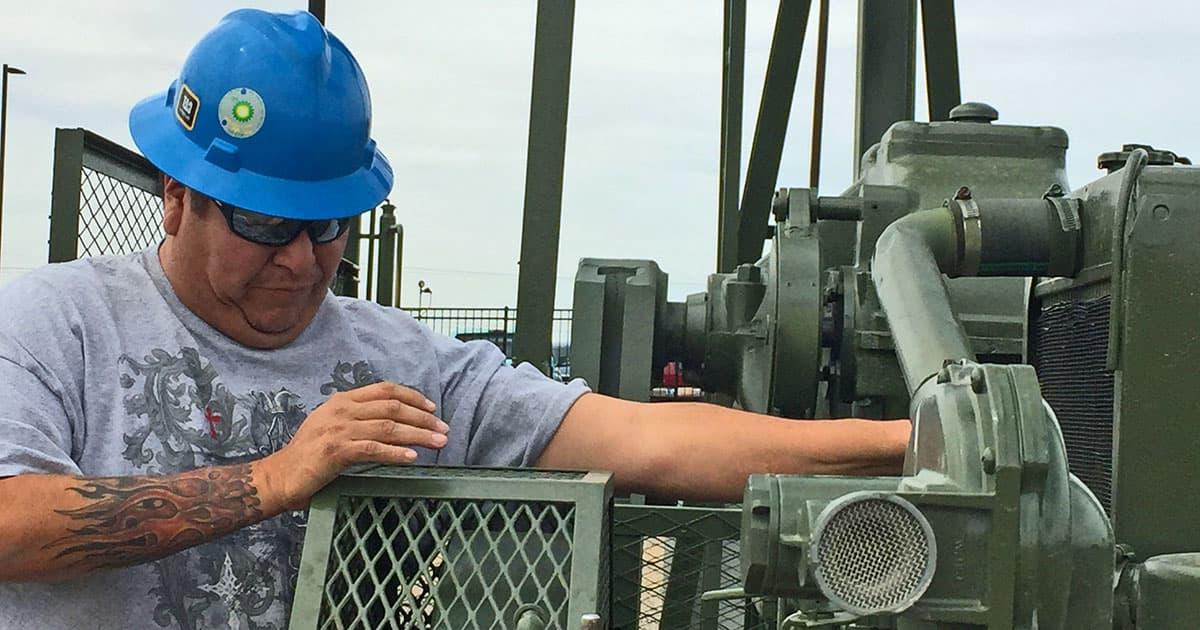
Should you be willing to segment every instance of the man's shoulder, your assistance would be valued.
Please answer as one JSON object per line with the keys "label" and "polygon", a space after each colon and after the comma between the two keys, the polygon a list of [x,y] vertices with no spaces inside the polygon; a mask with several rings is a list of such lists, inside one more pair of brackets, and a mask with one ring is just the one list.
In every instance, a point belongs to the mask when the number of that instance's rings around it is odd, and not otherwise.
{"label": "man's shoulder", "polygon": [[0,311],[11,316],[3,318],[12,321],[53,318],[55,313],[90,310],[91,306],[105,301],[111,291],[129,291],[138,272],[144,274],[137,255],[89,257],[68,262],[48,264],[28,272],[0,288]]}
{"label": "man's shoulder", "polygon": [[428,330],[403,309],[383,306],[369,300],[345,297],[333,297],[335,305],[348,319],[359,337],[373,338],[378,337],[394,339],[398,336],[428,336]]}

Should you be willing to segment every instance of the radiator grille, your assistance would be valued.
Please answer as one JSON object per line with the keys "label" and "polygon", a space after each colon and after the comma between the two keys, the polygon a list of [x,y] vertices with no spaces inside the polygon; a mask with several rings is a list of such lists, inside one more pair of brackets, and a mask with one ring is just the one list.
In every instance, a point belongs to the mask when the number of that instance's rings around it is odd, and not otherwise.
{"label": "radiator grille", "polygon": [[1032,331],[1033,358],[1044,397],[1054,410],[1062,430],[1071,471],[1084,482],[1111,514],[1112,475],[1113,402],[1114,382],[1112,373],[1105,369],[1111,299],[1108,295],[1096,298],[1069,300],[1044,306],[1037,315]]}

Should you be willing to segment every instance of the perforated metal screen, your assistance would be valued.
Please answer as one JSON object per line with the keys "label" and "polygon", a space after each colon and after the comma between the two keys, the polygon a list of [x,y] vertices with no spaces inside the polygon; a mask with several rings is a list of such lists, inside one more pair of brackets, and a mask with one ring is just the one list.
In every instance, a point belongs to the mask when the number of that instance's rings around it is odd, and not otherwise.
{"label": "perforated metal screen", "polygon": [[773,623],[772,610],[759,597],[703,602],[700,597],[704,592],[741,586],[738,548],[741,508],[708,508],[616,505],[613,514],[613,627],[646,630],[689,628],[731,630],[754,630],[773,627],[762,619],[767,616]]}
{"label": "perforated metal screen", "polygon": [[574,628],[586,612],[608,616],[608,475],[535,471],[412,467],[378,469],[340,478],[313,501],[291,627],[327,630],[393,628],[516,628],[523,614],[537,614],[549,628]]}

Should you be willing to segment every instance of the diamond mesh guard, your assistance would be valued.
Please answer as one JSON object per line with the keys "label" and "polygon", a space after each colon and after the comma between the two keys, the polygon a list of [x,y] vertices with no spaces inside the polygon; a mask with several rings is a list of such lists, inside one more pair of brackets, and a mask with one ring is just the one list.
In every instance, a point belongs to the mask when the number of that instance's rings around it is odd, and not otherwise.
{"label": "diamond mesh guard", "polygon": [[96,170],[83,167],[81,181],[77,254],[81,256],[118,255],[133,253],[155,244],[163,237],[162,220],[162,201],[158,195]]}
{"label": "diamond mesh guard", "polygon": [[852,493],[829,504],[818,518],[813,537],[811,552],[815,578],[823,594],[835,604],[850,612],[863,615],[900,612],[920,598],[932,580],[936,553],[935,542],[929,522],[911,503],[893,495],[874,493]]}
{"label": "diamond mesh guard", "polygon": [[573,530],[574,506],[570,503],[455,501],[403,498],[342,497],[324,593],[320,629],[381,628],[489,628],[513,626],[522,604],[540,604],[557,624],[565,628],[572,560],[570,534]]}
{"label": "diamond mesh guard", "polygon": [[534,611],[550,628],[575,628],[584,614],[598,614],[608,619],[609,545],[611,478],[608,474],[477,468],[379,466],[345,474],[313,498],[290,625],[293,630],[441,629],[466,630],[516,627],[522,616]]}

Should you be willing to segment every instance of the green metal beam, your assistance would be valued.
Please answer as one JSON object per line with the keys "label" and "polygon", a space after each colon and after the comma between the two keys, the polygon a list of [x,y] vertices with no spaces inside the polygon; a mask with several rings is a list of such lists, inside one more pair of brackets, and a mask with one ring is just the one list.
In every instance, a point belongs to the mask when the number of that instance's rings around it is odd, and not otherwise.
{"label": "green metal beam", "polygon": [[922,29],[924,44],[925,68],[930,121],[949,120],[949,110],[961,103],[961,98],[954,4],[954,0],[921,0]]}
{"label": "green metal beam", "polygon": [[722,273],[732,272],[736,266],[739,192],[743,116],[746,19],[746,0],[724,0],[724,19],[721,126],[720,169],[718,203],[717,272]]}
{"label": "green metal beam", "polygon": [[78,258],[78,232],[85,130],[81,129],[69,129],[57,128],[55,134],[54,160],[52,180],[49,246],[49,262],[64,262]]}
{"label": "green metal beam", "polygon": [[752,263],[761,256],[766,235],[771,202],[776,185],[811,4],[811,0],[780,0],[754,136],[740,208],[737,238],[737,263]]}
{"label": "green metal beam", "polygon": [[575,0],[539,0],[537,11],[523,225],[520,255],[517,320],[514,343],[514,361],[531,363],[548,375],[550,366],[552,326],[560,226]]}
{"label": "green metal beam", "polygon": [[914,119],[916,12],[916,0],[859,0],[858,69],[857,73],[854,172],[857,179],[863,153],[872,145],[879,141],[884,132],[895,122]]}

